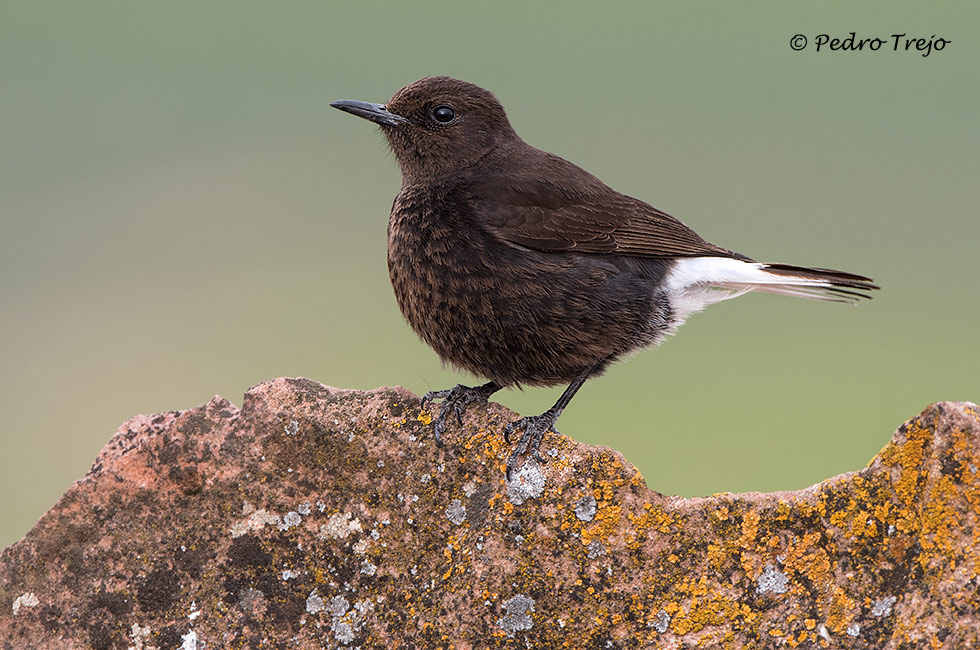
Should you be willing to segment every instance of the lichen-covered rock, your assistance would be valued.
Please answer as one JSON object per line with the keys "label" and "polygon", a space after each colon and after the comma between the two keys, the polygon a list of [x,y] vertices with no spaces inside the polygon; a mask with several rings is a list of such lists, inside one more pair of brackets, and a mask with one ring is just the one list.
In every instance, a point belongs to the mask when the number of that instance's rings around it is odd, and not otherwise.
{"label": "lichen-covered rock", "polygon": [[507,486],[503,467],[510,450],[499,433],[514,415],[498,405],[471,408],[464,418],[470,438],[458,434],[436,449],[417,398],[400,388],[361,392],[332,389],[308,380],[280,379],[251,388],[240,411],[222,398],[192,410],[132,418],[111,439],[86,477],[76,483],[24,538],[0,555],[0,647],[125,649],[280,648],[875,648],[980,648],[980,408],[969,403],[939,403],[904,425],[868,467],[798,492],[671,499],[649,490],[636,470],[617,453],[551,434],[544,446],[553,456],[545,467],[526,465]]}

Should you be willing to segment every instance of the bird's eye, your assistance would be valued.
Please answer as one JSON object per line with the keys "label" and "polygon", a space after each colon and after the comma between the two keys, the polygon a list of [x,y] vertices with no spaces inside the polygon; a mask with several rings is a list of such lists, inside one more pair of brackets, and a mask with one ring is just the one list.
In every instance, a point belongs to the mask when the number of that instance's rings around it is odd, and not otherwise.
{"label": "bird's eye", "polygon": [[442,105],[435,108],[432,112],[432,118],[437,122],[441,124],[447,124],[453,121],[456,117],[456,111],[451,107],[446,105]]}

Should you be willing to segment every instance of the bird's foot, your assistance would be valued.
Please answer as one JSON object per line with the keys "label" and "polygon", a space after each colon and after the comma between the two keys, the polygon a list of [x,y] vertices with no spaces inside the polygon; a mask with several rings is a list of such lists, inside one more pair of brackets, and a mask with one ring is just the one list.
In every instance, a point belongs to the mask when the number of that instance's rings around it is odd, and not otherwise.
{"label": "bird's foot", "polygon": [[432,400],[439,399],[443,400],[439,414],[433,421],[433,428],[436,444],[442,447],[442,435],[446,430],[446,420],[450,412],[454,413],[460,426],[462,426],[462,413],[464,408],[473,403],[486,403],[491,395],[500,388],[493,381],[483,385],[474,387],[458,385],[451,389],[427,392],[422,398],[420,406],[424,409],[426,404]]}
{"label": "bird's foot", "polygon": [[560,413],[556,413],[552,408],[542,414],[537,416],[524,417],[508,424],[504,431],[504,440],[509,443],[511,434],[518,429],[525,430],[519,442],[507,461],[506,478],[510,481],[518,459],[526,453],[541,464],[548,462],[541,455],[539,451],[540,444],[544,434],[550,430],[558,433],[554,425]]}

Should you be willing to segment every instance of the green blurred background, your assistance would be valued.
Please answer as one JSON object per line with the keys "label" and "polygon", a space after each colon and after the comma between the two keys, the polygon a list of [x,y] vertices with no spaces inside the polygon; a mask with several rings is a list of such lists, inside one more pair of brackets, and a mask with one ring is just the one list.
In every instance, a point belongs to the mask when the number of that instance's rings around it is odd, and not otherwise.
{"label": "green blurred background", "polygon": [[[580,440],[621,449],[658,492],[686,495],[799,488],[865,464],[903,421],[936,400],[978,400],[978,205],[980,201],[980,25],[976,2],[902,3],[836,1],[571,3],[107,2],[65,3],[4,1],[0,10],[0,547],[15,541],[90,464],[116,427],[133,414],[190,408],[220,394],[239,404],[246,387],[279,376],[303,376],[350,389],[402,384],[418,393],[474,379],[445,369],[402,320],[388,287],[384,228],[400,174],[375,127],[327,106],[338,98],[384,101],[402,85],[426,75],[448,73],[496,92],[519,133],[532,144],[575,161],[617,188],[675,214],[711,241],[763,260],[838,268],[874,276],[884,291],[858,309],[757,294],[711,308],[656,351],[646,351],[585,386],[562,418],[560,429]],[[943,52],[813,52],[814,34],[848,35],[871,36],[899,33],[952,40]],[[499,400],[526,415],[544,411],[561,389],[502,393]],[[797,32],[812,40],[802,53],[788,46]]]}

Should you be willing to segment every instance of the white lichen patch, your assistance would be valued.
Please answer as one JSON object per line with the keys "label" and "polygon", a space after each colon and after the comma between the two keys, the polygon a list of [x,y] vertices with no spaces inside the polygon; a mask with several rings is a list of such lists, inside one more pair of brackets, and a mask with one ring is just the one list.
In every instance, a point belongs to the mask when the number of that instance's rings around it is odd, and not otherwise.
{"label": "white lichen patch", "polygon": [[366,560],[361,564],[360,573],[369,576],[373,576],[376,574],[377,568],[375,565]]}
{"label": "white lichen patch", "polygon": [[345,513],[336,513],[330,517],[327,523],[322,525],[319,530],[319,537],[325,539],[329,538],[342,539],[346,539],[350,534],[363,531],[361,525],[357,518],[352,518],[351,512]]}
{"label": "white lichen patch", "polygon": [[477,487],[476,483],[472,480],[465,483],[462,487],[464,495],[467,497],[471,497],[476,491]]}
{"label": "white lichen patch", "polygon": [[446,516],[454,525],[460,525],[466,520],[466,510],[462,501],[458,498],[452,500],[446,508]]}
{"label": "white lichen patch", "polygon": [[233,538],[239,537],[247,533],[260,531],[267,525],[279,525],[280,521],[279,517],[263,509],[256,510],[250,503],[244,503],[241,513],[247,517],[237,522],[231,527],[230,532]]}
{"label": "white lichen patch", "polygon": [[347,612],[350,607],[350,604],[348,600],[342,596],[339,595],[332,598],[329,602],[327,609],[331,615],[338,617],[342,616]]}
{"label": "white lichen patch", "polygon": [[294,435],[298,432],[299,424],[296,420],[292,420],[284,426],[284,432],[288,435]]}
{"label": "white lichen patch", "polygon": [[182,644],[179,650],[198,650],[198,636],[195,630],[190,630],[187,635],[182,635]]}
{"label": "white lichen patch", "polygon": [[281,532],[297,526],[302,523],[302,516],[296,511],[290,511],[283,517],[281,522],[276,525]]}
{"label": "white lichen patch", "polygon": [[671,619],[670,615],[664,609],[660,609],[653,620],[652,626],[654,630],[661,634],[666,633],[669,628],[669,624]]}
{"label": "white lichen patch", "polygon": [[374,603],[367,599],[363,599],[355,602],[354,605],[354,609],[362,616],[366,614],[374,609]]}
{"label": "white lichen patch", "polygon": [[856,637],[860,634],[861,629],[860,625],[856,623],[852,623],[846,628],[846,632],[849,636]]}
{"label": "white lichen patch", "polygon": [[507,482],[507,491],[509,500],[515,505],[521,505],[526,500],[540,496],[543,492],[546,480],[544,474],[536,463],[528,460],[520,469],[513,473],[511,480]]}
{"label": "white lichen patch", "polygon": [[[318,612],[323,611],[330,615],[330,630],[339,644],[346,645],[352,642],[357,635],[357,631],[363,623],[362,614],[369,608],[365,601],[358,601],[355,605],[355,609],[351,610],[350,601],[342,596],[335,596],[325,603],[320,597]],[[310,611],[309,604],[310,600],[308,597],[306,610]],[[310,594],[311,599],[314,594]]]}
{"label": "white lichen patch", "polygon": [[768,563],[764,568],[757,581],[757,585],[756,594],[763,594],[768,593],[777,594],[787,593],[788,589],[789,580],[787,575],[780,570],[772,563]]}
{"label": "white lichen patch", "polygon": [[322,597],[314,589],[306,599],[306,611],[312,614],[317,614],[328,608]]}
{"label": "white lichen patch", "polygon": [[606,554],[605,546],[598,540],[592,540],[587,547],[587,558],[594,559]]}
{"label": "white lichen patch", "polygon": [[522,594],[519,594],[501,603],[507,613],[497,621],[497,625],[504,630],[508,637],[513,637],[515,632],[530,629],[534,625],[530,614],[534,612],[534,600],[529,597]]}
{"label": "white lichen patch", "polygon": [[583,522],[589,522],[593,520],[597,511],[597,503],[593,495],[590,493],[578,500],[575,505],[574,510],[576,517]]}
{"label": "white lichen patch", "polygon": [[254,588],[242,588],[239,593],[239,605],[243,611],[252,612],[259,609],[265,605],[265,596],[263,592]]}
{"label": "white lichen patch", "polygon": [[355,634],[352,625],[342,618],[334,618],[331,623],[331,630],[338,642],[346,645],[352,642],[355,638]]}
{"label": "white lichen patch", "polygon": [[366,553],[369,547],[369,543],[367,539],[360,539],[354,544],[352,548],[355,553],[361,555]]}
{"label": "white lichen patch", "polygon": [[306,603],[306,611],[311,614],[317,614],[325,609],[325,603],[322,597],[317,594],[317,590],[315,588],[308,597]]}
{"label": "white lichen patch", "polygon": [[149,626],[141,626],[137,623],[133,623],[130,633],[130,637],[132,640],[132,645],[128,646],[128,650],[156,650],[156,647],[148,644],[150,639],[152,630]]}
{"label": "white lichen patch", "polygon": [[[359,600],[354,603],[354,608],[352,609],[349,601],[343,596],[337,595],[326,601],[321,597],[314,590],[307,599],[307,612],[314,614],[324,612],[330,616],[330,630],[337,642],[342,645],[347,645],[354,641],[358,632],[363,625],[365,614],[373,609],[374,605],[368,600]],[[350,586],[345,584],[345,588],[349,590]]]}
{"label": "white lichen patch", "polygon": [[879,617],[887,616],[891,613],[893,605],[897,602],[897,597],[893,596],[889,596],[876,601],[874,604],[871,611],[872,615]]}
{"label": "white lichen patch", "polygon": [[40,604],[40,601],[34,592],[26,592],[19,596],[13,601],[12,608],[12,612],[15,617],[22,608],[29,608],[34,607]]}

